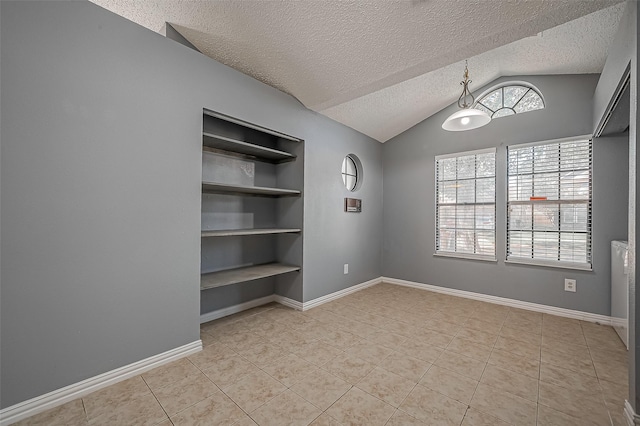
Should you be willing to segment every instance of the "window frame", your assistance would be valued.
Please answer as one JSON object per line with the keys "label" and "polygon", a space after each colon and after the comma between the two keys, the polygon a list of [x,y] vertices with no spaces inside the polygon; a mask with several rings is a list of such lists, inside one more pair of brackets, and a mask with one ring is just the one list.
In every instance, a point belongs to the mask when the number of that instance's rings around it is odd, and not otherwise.
{"label": "window frame", "polygon": [[[359,180],[360,170],[357,163],[352,154],[349,154],[344,157],[342,165],[341,176],[342,176],[343,184],[348,191],[354,192],[358,189],[359,185]],[[351,187],[347,186],[347,177],[351,177],[354,179],[354,183]],[[353,165],[354,173],[348,173],[348,169],[347,162],[349,162]]]}
{"label": "window frame", "polygon": [[[505,184],[504,188],[505,204],[505,263],[526,265],[546,267],[558,269],[566,269],[588,271],[593,271],[594,250],[593,237],[593,157],[593,134],[563,138],[520,144],[509,145],[506,147],[505,164]],[[509,210],[510,205],[509,196],[509,149],[525,148],[535,146],[559,143],[586,141],[587,139],[590,143],[589,186],[589,198],[587,202],[587,241],[589,249],[589,263],[570,262],[555,260],[527,258],[519,257],[509,258],[509,223],[510,219]],[[557,233],[561,233],[560,228]]]}
{"label": "window frame", "polygon": [[[497,147],[491,147],[483,149],[438,155],[434,156],[434,181],[435,185],[434,204],[434,228],[435,232],[434,239],[434,252],[433,256],[440,257],[445,257],[484,261],[493,262],[497,262],[497,172],[498,167],[497,162]],[[486,154],[491,152],[494,156],[494,171],[493,175],[494,183],[493,203],[494,207],[493,225],[494,249],[493,255],[489,255],[472,253],[464,253],[438,250],[439,220],[439,216],[438,209],[440,205],[438,197],[439,195],[438,187],[439,183],[438,178],[438,161],[443,159],[463,157],[473,155]],[[479,204],[475,202],[469,205],[475,206]],[[474,230],[475,228],[475,211],[474,213]],[[475,175],[474,180],[479,179]]]}
{"label": "window frame", "polygon": [[[546,102],[544,97],[540,90],[530,83],[522,81],[508,81],[506,82],[500,83],[484,91],[479,95],[477,96],[472,108],[476,108],[479,103],[484,108],[492,112],[490,115],[492,119],[502,118],[514,115],[523,114],[529,112],[538,111],[546,108]],[[529,91],[532,91],[538,95],[542,102],[542,108],[520,112],[515,112],[515,106],[522,101]],[[511,107],[504,107],[504,89],[507,87],[517,87],[519,86],[527,89],[517,102]],[[481,102],[486,96],[499,89],[502,89],[502,107],[494,111]],[[513,114],[510,114],[502,116],[494,117],[495,114],[502,109],[508,109],[513,111]]]}

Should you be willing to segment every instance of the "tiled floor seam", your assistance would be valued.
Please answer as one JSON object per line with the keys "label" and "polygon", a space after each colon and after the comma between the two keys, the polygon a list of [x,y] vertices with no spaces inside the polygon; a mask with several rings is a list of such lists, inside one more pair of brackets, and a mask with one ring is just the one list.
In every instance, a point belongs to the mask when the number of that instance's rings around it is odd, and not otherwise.
{"label": "tiled floor seam", "polygon": [[[332,403],[321,413],[327,413],[327,415],[333,419],[328,412],[340,399],[350,391],[353,389],[354,385],[351,385],[349,389]],[[314,404],[309,401],[307,402],[311,403],[312,405]]]}
{"label": "tiled floor seam", "polygon": [[[493,353],[494,348],[493,346],[490,354],[489,357],[485,363],[482,374],[481,374],[480,378],[477,382],[475,389],[469,400],[467,411],[468,413],[468,411],[471,406],[471,402],[472,402],[474,397],[481,382],[481,380],[483,376],[488,365],[488,360],[489,360],[492,353]],[[465,411],[465,415],[466,417],[466,413]],[[494,345],[495,347],[495,342]],[[463,420],[464,422],[464,417]]]}
{"label": "tiled floor seam", "polygon": [[538,425],[539,420],[540,402],[540,383],[542,378],[541,374],[542,372],[542,333],[541,336],[541,340],[538,359],[539,359],[538,366],[538,378],[537,376],[538,382],[537,402],[536,407],[536,425]]}
{"label": "tiled floor seam", "polygon": [[[492,354],[495,349],[496,344],[501,331],[504,326],[504,320],[503,322],[495,340],[494,341],[493,345],[491,347],[491,351],[489,355],[489,356],[485,362],[483,370],[481,376],[480,374],[480,379],[478,379],[476,386],[473,393],[470,398],[467,410],[467,413],[471,405],[471,403],[475,395],[483,377],[487,367],[489,364],[489,358],[490,360]],[[465,415],[466,417],[466,413],[465,411]],[[486,413],[489,414],[491,413]],[[463,420],[464,422],[464,417]]]}
{"label": "tiled floor seam", "polygon": [[462,425],[467,417],[468,414],[470,409],[472,408],[470,407],[472,406],[468,405],[462,420],[460,424],[461,425]]}
{"label": "tiled floor seam", "polygon": [[538,370],[538,384],[537,388],[536,407],[536,425],[538,425],[538,421],[540,402],[540,385],[541,379],[540,374],[541,366],[541,362],[540,362]]}
{"label": "tiled floor seam", "polygon": [[[398,405],[395,410],[399,410],[402,405],[414,389],[418,386],[420,381],[425,374],[430,370],[433,365],[432,363],[423,374],[413,386],[411,389]],[[394,375],[396,373],[390,372]],[[390,420],[390,418],[387,422],[387,424]],[[374,397],[376,396],[372,395],[370,395]],[[365,392],[367,391],[362,390]],[[382,401],[385,402],[386,404],[386,401]]]}
{"label": "tiled floor seam", "polygon": [[267,404],[272,400],[276,398],[280,395],[290,389],[288,388],[287,387],[284,391],[277,394],[263,403],[256,407],[250,412],[248,412],[243,408],[229,395],[223,390],[219,388],[222,393],[233,402],[236,406],[257,423],[257,421],[251,417],[251,413],[255,412],[262,407]]}
{"label": "tiled floor seam", "polygon": [[[188,358],[186,359],[195,367],[221,392],[234,403],[237,407],[248,415],[233,399],[229,396],[212,380],[206,375],[203,370],[194,363]],[[189,409],[207,399],[212,396],[209,396],[188,406],[173,414],[173,417]],[[174,424],[169,415],[165,409],[162,405],[153,391],[145,380],[145,382],[149,388],[152,394],[167,416],[172,425]],[[171,385],[168,384],[157,389],[161,389],[165,387]],[[237,356],[241,356],[238,353]],[[144,377],[141,378],[144,380]]]}
{"label": "tiled floor seam", "polygon": [[317,408],[323,413],[326,411],[345,394],[355,386],[350,384],[350,388],[345,392],[338,398],[325,410],[324,410],[320,407],[316,405],[311,401],[310,401],[302,395],[297,392],[293,389],[291,388],[288,389],[290,390],[294,393],[299,396],[310,404]]}
{"label": "tiled floor seam", "polygon": [[81,399],[81,401],[83,408],[85,418],[87,422],[88,425],[89,421],[89,420],[87,411],[84,399],[84,397],[83,397],[79,399]]}
{"label": "tiled floor seam", "polygon": [[[419,384],[419,380],[417,384],[416,382],[413,387],[411,389],[398,405],[397,409],[396,410],[396,411],[401,409],[400,408],[404,403],[409,396],[415,389]],[[388,423],[390,420],[390,419],[386,422]],[[403,411],[404,413],[404,410],[400,410]],[[422,378],[424,376],[423,374]],[[429,369],[431,368],[430,366]]]}
{"label": "tiled floor seam", "polygon": [[495,413],[490,412],[486,411],[481,408],[476,407],[472,407],[470,403],[468,409],[472,408],[473,409],[478,411],[479,412],[486,414],[490,416],[498,419],[505,423],[510,424],[508,419],[505,419],[501,417]]}
{"label": "tiled floor seam", "polygon": [[612,413],[610,408],[606,401],[605,394],[604,396],[604,391],[600,382],[603,380],[609,382],[606,380],[602,379],[598,376],[597,369],[596,372],[596,376],[598,380],[598,384],[600,385],[600,395],[606,408],[608,412],[610,421],[611,421],[611,425],[614,425]]}
{"label": "tiled floor seam", "polygon": [[[168,413],[164,407],[160,402],[155,393],[149,386],[143,376],[142,378],[145,382],[145,383],[150,390],[150,392],[158,403],[161,408],[167,417],[167,418],[171,423],[173,426],[173,420],[172,422],[171,417]],[[181,410],[174,414],[174,416],[187,409],[188,409],[206,399],[208,398],[204,398],[204,399],[193,404]],[[165,385],[157,389],[161,389],[165,387],[171,385],[169,384]]]}

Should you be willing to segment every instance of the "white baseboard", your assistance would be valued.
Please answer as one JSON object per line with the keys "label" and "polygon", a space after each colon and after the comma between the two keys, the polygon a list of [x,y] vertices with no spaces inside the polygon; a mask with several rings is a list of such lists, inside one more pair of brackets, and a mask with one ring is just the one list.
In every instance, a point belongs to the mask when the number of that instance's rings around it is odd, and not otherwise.
{"label": "white baseboard", "polygon": [[342,297],[347,295],[364,289],[380,283],[383,281],[382,277],[379,277],[360,284],[355,285],[339,291],[317,298],[307,302],[304,301],[302,310],[307,310],[312,308]]}
{"label": "white baseboard", "polygon": [[5,426],[68,402],[89,394],[98,390],[143,373],[154,368],[197,352],[202,349],[201,339],[191,343],[162,353],[116,369],[28,400],[0,410],[0,426]]}
{"label": "white baseboard", "polygon": [[278,295],[274,295],[274,301],[283,305],[289,307],[293,309],[302,311],[304,307],[302,302],[282,296]]}
{"label": "white baseboard", "polygon": [[220,309],[210,312],[200,315],[200,324],[215,320],[223,317],[237,313],[259,306],[275,301],[276,295],[271,295],[248,301],[243,303]]}
{"label": "white baseboard", "polygon": [[302,302],[279,295],[274,295],[274,301],[283,305],[297,310],[304,311],[342,297],[355,292],[382,282],[382,278],[378,278],[352,286],[342,290],[317,298],[307,302]]}
{"label": "white baseboard", "polygon": [[554,315],[569,318],[609,325],[613,324],[610,316],[596,314],[580,311],[556,307],[529,302],[472,292],[409,281],[386,277],[382,277],[381,281],[386,283],[427,290],[440,293],[486,302]]}
{"label": "white baseboard", "polygon": [[637,415],[628,400],[625,400],[624,409],[623,414],[628,426],[636,426],[640,425],[640,416]]}
{"label": "white baseboard", "polygon": [[628,320],[620,318],[615,317],[611,317],[611,325],[615,328],[624,328],[626,329],[628,325]]}
{"label": "white baseboard", "polygon": [[307,302],[302,302],[276,294],[271,295],[207,313],[200,316],[200,324],[211,321],[246,310],[272,302],[276,302],[283,305],[297,310],[304,311],[363,289],[382,282],[382,278],[379,277],[321,297],[312,300]]}

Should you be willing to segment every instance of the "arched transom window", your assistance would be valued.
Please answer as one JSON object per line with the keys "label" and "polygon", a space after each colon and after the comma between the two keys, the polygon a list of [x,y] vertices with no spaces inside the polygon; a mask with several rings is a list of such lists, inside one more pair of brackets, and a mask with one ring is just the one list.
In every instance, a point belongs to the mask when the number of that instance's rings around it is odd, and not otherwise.
{"label": "arched transom window", "polygon": [[493,89],[477,100],[476,104],[474,108],[484,111],[491,116],[492,119],[545,108],[543,98],[536,90],[530,87],[522,85],[508,84]]}

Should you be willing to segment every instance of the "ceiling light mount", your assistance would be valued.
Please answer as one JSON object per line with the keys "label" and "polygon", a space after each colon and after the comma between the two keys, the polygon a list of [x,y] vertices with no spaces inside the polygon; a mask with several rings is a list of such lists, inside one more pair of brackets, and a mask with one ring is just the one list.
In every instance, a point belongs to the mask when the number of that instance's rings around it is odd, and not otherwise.
{"label": "ceiling light mount", "polygon": [[442,129],[449,131],[462,131],[469,130],[481,127],[489,123],[491,119],[488,114],[483,111],[471,108],[475,102],[475,98],[470,91],[468,86],[473,81],[469,79],[469,74],[467,61],[465,59],[465,68],[462,81],[460,83],[463,87],[462,92],[458,99],[457,104],[461,110],[456,112],[448,117],[442,125]]}

